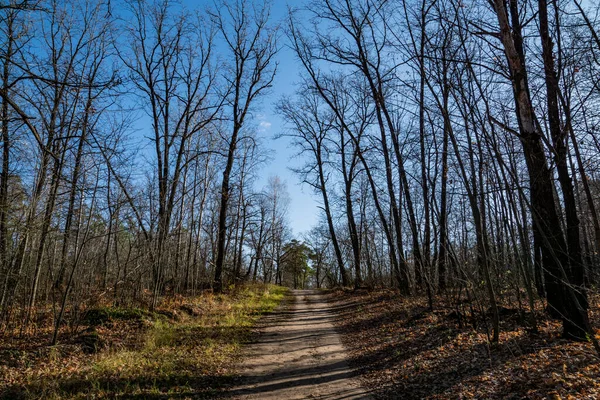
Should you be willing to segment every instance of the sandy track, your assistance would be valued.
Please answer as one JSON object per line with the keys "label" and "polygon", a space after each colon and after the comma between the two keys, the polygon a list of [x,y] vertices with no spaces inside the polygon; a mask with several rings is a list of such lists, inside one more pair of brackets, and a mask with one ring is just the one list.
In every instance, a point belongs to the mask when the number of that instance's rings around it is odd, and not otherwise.
{"label": "sandy track", "polygon": [[360,387],[346,361],[346,352],[333,326],[330,306],[319,291],[309,290],[292,290],[288,308],[272,313],[264,322],[264,327],[257,342],[249,345],[238,386],[228,393],[235,399],[341,399],[371,399],[366,391]]}

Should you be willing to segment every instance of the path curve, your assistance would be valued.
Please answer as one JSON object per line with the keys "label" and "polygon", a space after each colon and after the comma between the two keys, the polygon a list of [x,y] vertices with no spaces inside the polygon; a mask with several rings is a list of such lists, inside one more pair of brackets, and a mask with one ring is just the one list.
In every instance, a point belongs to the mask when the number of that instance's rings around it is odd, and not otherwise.
{"label": "path curve", "polygon": [[289,306],[266,317],[264,327],[257,342],[249,345],[246,354],[239,383],[229,394],[236,399],[252,400],[259,399],[263,400],[320,399],[343,400],[352,399],[372,399],[358,383],[347,362],[346,352],[332,322],[332,310],[321,291],[313,290],[291,290]]}

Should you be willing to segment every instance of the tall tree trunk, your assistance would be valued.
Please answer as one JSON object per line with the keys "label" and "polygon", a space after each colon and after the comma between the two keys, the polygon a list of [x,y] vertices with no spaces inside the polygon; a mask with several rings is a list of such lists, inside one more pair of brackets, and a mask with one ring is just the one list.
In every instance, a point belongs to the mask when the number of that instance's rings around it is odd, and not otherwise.
{"label": "tall tree trunk", "polygon": [[503,0],[494,0],[494,6],[500,29],[500,39],[503,45],[511,76],[516,112],[523,149],[529,174],[532,214],[540,235],[546,286],[546,294],[551,312],[563,320],[563,335],[572,338],[585,338],[590,329],[586,307],[586,304],[581,304],[569,281],[569,258],[567,244],[561,228],[561,223],[554,198],[552,174],[548,166],[542,141],[543,133],[535,115],[529,91],[517,1],[510,0],[509,4],[512,23],[510,23],[507,8]]}
{"label": "tall tree trunk", "polygon": [[[570,282],[564,282],[575,286],[574,294],[579,305],[587,315],[588,303],[584,285],[584,268],[582,259],[579,229],[579,222],[576,203],[572,181],[568,170],[567,147],[567,132],[562,130],[560,124],[559,95],[558,77],[554,65],[553,42],[549,32],[547,0],[538,0],[538,5],[540,24],[540,33],[542,45],[542,54],[544,66],[548,113],[548,123],[553,143],[555,160],[561,189],[563,196],[566,220],[566,241],[569,263],[566,271]],[[567,337],[578,338],[585,338],[586,325],[590,322],[581,320],[582,316],[566,323],[563,334]]]}
{"label": "tall tree trunk", "polygon": [[50,187],[50,192],[47,198],[40,233],[34,267],[34,273],[25,320],[22,328],[26,330],[35,307],[43,258],[45,251],[46,240],[48,235],[56,201],[64,159],[65,152],[62,152],[61,159],[55,159]]}
{"label": "tall tree trunk", "polygon": [[330,236],[341,277],[343,286],[345,287],[349,285],[349,281],[346,269],[344,263],[341,251],[335,230],[329,199],[326,187],[326,181],[323,163],[319,146],[317,157],[319,183],[323,201],[323,205],[325,213]]}
{"label": "tall tree trunk", "polygon": [[[8,193],[10,174],[10,151],[11,145],[9,129],[10,129],[9,118],[9,105],[7,100],[3,96],[1,106],[1,119],[2,159],[2,164],[0,174],[0,277],[3,281],[0,284],[2,284],[0,296],[0,318],[1,318],[8,292],[8,283],[10,279],[11,272],[9,257],[8,222],[7,224],[9,209]],[[10,74],[10,65],[13,55],[13,17],[9,15],[7,18],[7,31],[8,43],[4,54],[2,78],[2,90],[6,97],[8,95]]]}
{"label": "tall tree trunk", "polygon": [[355,150],[351,159],[349,168],[347,167],[346,140],[343,127],[340,131],[341,164],[344,183],[344,194],[346,210],[346,215],[349,229],[351,245],[353,254],[353,261],[355,273],[355,279],[354,284],[355,288],[359,288],[362,284],[361,267],[361,243],[354,214],[352,194],[352,185],[354,178],[354,168],[356,164],[356,154],[358,149]]}

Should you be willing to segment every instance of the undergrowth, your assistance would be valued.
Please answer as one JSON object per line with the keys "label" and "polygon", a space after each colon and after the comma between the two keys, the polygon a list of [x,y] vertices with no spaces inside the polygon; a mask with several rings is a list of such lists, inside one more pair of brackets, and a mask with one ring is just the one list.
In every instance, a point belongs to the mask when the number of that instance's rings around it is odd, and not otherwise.
{"label": "undergrowth", "polygon": [[70,399],[130,397],[140,398],[177,397],[212,398],[230,383],[234,367],[239,358],[241,346],[248,340],[253,326],[261,314],[273,311],[284,297],[286,289],[271,285],[251,285],[235,289],[226,294],[218,295],[207,293],[194,298],[169,298],[153,313],[144,310],[104,307],[87,311],[84,320],[86,327],[78,337],[67,343],[52,347],[21,348],[17,345],[0,346],[0,399]]}

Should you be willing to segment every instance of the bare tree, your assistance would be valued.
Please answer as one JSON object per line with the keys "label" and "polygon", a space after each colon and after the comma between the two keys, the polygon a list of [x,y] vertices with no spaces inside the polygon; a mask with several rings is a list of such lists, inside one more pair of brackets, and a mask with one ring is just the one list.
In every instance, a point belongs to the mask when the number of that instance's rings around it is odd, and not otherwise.
{"label": "bare tree", "polygon": [[202,134],[220,111],[223,99],[214,92],[216,73],[213,61],[213,43],[215,32],[211,27],[205,28],[204,21],[194,20],[193,16],[175,11],[170,1],[165,0],[153,4],[145,1],[128,3],[135,23],[128,30],[129,51],[120,53],[122,61],[129,69],[133,84],[144,102],[146,111],[152,120],[152,140],[154,144],[158,189],[157,237],[153,263],[154,295],[153,305],[155,305],[163,285],[165,244],[170,231],[176,197],[182,181],[182,174],[188,165],[197,155],[187,153],[188,143],[195,135]]}
{"label": "bare tree", "polygon": [[218,293],[223,287],[223,270],[225,259],[225,245],[227,234],[227,213],[231,194],[230,179],[242,130],[253,106],[264,93],[271,87],[276,71],[275,56],[278,50],[276,39],[277,31],[269,26],[269,5],[253,6],[242,0],[215,4],[217,8],[212,14],[212,18],[219,30],[229,52],[229,57],[227,67],[227,108],[224,116],[231,125],[227,142],[226,161],[220,189],[220,203],[218,213],[218,230],[214,282],[214,288]]}
{"label": "bare tree", "polygon": [[336,139],[331,132],[335,130],[335,115],[322,103],[318,94],[311,92],[310,88],[304,88],[303,92],[308,93],[295,103],[284,99],[279,102],[278,109],[291,128],[287,135],[292,138],[294,144],[300,148],[300,154],[307,154],[310,158],[309,164],[295,171],[301,176],[303,181],[315,189],[321,195],[328,228],[343,286],[348,286],[349,280],[337,235],[335,229],[332,208],[330,200],[331,195],[328,190],[329,172],[327,172],[327,165],[330,161],[331,152],[330,147],[334,145]]}

